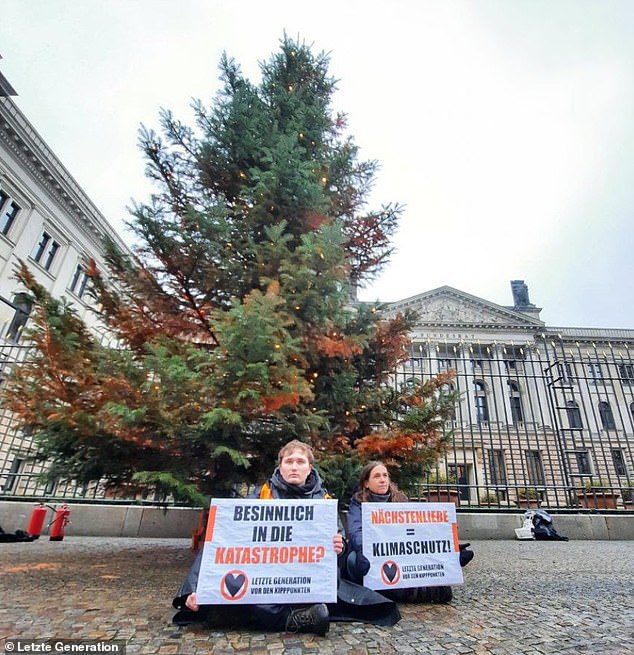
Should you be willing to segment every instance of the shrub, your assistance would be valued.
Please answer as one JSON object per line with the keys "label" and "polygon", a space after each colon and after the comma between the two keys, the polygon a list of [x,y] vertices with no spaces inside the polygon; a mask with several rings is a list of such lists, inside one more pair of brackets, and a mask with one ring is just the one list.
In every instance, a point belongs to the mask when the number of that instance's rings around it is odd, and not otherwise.
{"label": "shrub", "polygon": [[612,491],[609,485],[609,483],[601,479],[594,480],[590,479],[584,483],[584,490],[587,492],[601,493],[602,492],[610,492]]}
{"label": "shrub", "polygon": [[622,501],[634,501],[634,484],[630,484],[622,487],[621,491]]}
{"label": "shrub", "polygon": [[425,478],[425,483],[432,485],[457,485],[457,479],[456,475],[448,474],[443,471],[437,470],[428,473]]}
{"label": "shrub", "polygon": [[480,497],[480,505],[499,505],[499,499],[497,493],[492,491],[483,493]]}

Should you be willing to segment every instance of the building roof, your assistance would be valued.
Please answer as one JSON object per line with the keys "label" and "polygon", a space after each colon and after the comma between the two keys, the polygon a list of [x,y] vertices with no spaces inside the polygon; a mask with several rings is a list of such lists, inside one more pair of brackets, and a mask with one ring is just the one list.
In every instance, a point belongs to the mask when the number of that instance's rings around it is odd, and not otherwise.
{"label": "building roof", "polygon": [[449,334],[466,331],[481,336],[486,332],[494,339],[497,333],[524,335],[522,338],[555,340],[556,341],[610,344],[634,344],[634,329],[550,327],[538,318],[540,309],[531,304],[510,307],[497,304],[449,286],[442,286],[398,301],[387,304],[385,312],[390,315],[409,310],[417,313],[417,332],[431,331],[437,337],[444,332]]}
{"label": "building roof", "polygon": [[4,75],[0,71],[0,96],[3,97],[14,96],[18,94],[8,81]]}
{"label": "building roof", "polygon": [[449,286],[444,286],[398,301],[389,304],[389,313],[409,310],[415,311],[418,315],[420,323],[424,325],[453,327],[462,326],[509,328],[521,328],[534,330],[545,326],[544,322],[535,317],[531,314],[527,314],[514,308],[505,307],[472,295]]}
{"label": "building roof", "polygon": [[60,204],[66,208],[69,216],[73,217],[79,227],[90,232],[100,240],[106,235],[124,252],[129,252],[129,248],[44,140],[11,98],[7,97],[0,97],[0,137],[25,169],[29,171],[43,187],[47,189]]}

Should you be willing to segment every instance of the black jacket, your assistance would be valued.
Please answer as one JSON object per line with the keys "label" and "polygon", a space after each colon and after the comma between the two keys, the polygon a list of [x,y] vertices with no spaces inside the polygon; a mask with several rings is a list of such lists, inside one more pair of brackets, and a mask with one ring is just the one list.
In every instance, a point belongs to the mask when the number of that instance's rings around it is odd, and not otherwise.
{"label": "black jacket", "polygon": [[[329,605],[331,620],[346,621],[362,621],[374,623],[378,625],[392,625],[399,621],[401,617],[397,605],[377,592],[348,581],[338,579],[337,602]],[[277,468],[267,483],[250,495],[255,498],[278,498],[289,499],[324,498],[328,495],[316,470],[312,470],[305,484],[300,487],[287,484],[281,477]],[[198,554],[172,603],[174,607],[180,610],[172,620],[179,625],[204,620],[207,613],[202,607],[200,612],[192,612],[185,607],[185,602],[188,595],[196,590],[202,556],[202,548]],[[339,557],[341,563],[345,556],[345,550]],[[342,525],[339,531],[343,533]]]}

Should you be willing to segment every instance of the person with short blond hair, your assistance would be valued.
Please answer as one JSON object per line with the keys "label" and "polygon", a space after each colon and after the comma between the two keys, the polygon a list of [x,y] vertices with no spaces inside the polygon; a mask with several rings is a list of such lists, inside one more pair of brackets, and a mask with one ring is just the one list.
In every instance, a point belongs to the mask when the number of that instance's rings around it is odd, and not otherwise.
{"label": "person with short blond hair", "polygon": [[[262,499],[309,499],[330,497],[324,487],[320,476],[314,467],[314,457],[312,449],[309,445],[293,439],[281,448],[278,455],[278,465],[267,482],[255,490],[251,497]],[[327,604],[322,603],[312,605],[298,606],[287,604],[267,604],[250,606],[250,622],[252,626],[292,632],[313,632],[323,636],[328,632],[330,620]],[[202,608],[198,603],[195,590],[200,568],[201,551],[173,603],[177,609],[198,613]],[[342,534],[338,533],[333,536],[333,549],[338,556],[343,554],[346,546]],[[205,606],[205,614],[215,610],[218,615],[228,611],[223,607]]]}
{"label": "person with short blond hair", "polygon": [[313,449],[310,445],[295,439],[281,447],[278,453],[278,466],[280,465],[284,457],[290,452],[294,450],[298,450],[303,451],[312,467],[314,465],[315,461]]}
{"label": "person with short blond hair", "polygon": [[[323,636],[328,632],[331,619],[346,621],[356,620],[382,625],[394,625],[402,617],[395,603],[376,592],[346,580],[338,579],[337,602],[327,605],[322,603],[310,605],[296,606],[288,604],[250,605],[247,612],[243,606],[238,608],[221,605],[200,606],[197,602],[196,589],[202,555],[201,550],[173,602],[173,606],[180,610],[172,620],[181,625],[200,620],[245,625],[250,628],[296,632],[311,632]],[[249,497],[269,500],[284,499],[307,499],[330,498],[314,465],[314,454],[309,444],[294,439],[279,449],[278,464],[268,481],[256,489]],[[333,537],[333,548],[338,557],[338,568],[342,567],[347,546],[343,537],[343,526]]]}

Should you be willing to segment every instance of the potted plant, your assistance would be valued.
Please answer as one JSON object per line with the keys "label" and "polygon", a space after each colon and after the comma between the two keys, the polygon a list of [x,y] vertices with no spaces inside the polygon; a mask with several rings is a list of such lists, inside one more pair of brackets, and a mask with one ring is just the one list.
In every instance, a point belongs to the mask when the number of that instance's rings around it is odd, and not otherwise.
{"label": "potted plant", "polygon": [[582,491],[577,492],[577,497],[580,504],[586,508],[601,509],[616,509],[616,504],[619,494],[613,491],[606,481],[599,479],[595,481],[589,480],[586,482]]}
{"label": "potted plant", "polygon": [[494,506],[499,507],[500,501],[497,492],[493,491],[487,491],[482,494],[479,499],[479,504],[483,506],[487,506],[489,507]]}
{"label": "potted plant", "polygon": [[516,502],[519,507],[526,508],[538,508],[540,505],[541,499],[538,491],[534,488],[525,488],[518,488],[516,492],[517,496]]}
{"label": "potted plant", "polygon": [[459,493],[457,487],[457,476],[438,470],[427,474],[425,481],[428,487],[427,494],[427,500],[430,502],[451,502],[458,506],[459,502]]}
{"label": "potted plant", "polygon": [[621,497],[624,505],[626,509],[634,510],[634,482],[628,485],[621,488]]}

